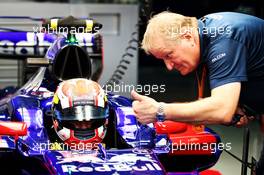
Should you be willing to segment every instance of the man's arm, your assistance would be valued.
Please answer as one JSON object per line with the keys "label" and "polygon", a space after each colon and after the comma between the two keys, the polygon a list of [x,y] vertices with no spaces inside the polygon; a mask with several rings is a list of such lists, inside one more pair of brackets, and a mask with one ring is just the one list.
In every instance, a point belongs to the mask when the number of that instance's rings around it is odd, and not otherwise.
{"label": "man's arm", "polygon": [[[231,121],[237,107],[238,102],[239,98],[241,85],[238,81],[234,83],[230,83],[220,86],[216,88],[211,91],[211,96],[209,97],[192,102],[186,103],[165,103],[164,107],[165,117],[166,120],[170,120],[184,122],[192,123],[211,124],[227,124]],[[132,92],[132,96],[135,100],[133,103],[133,108],[138,120],[144,124],[154,122],[156,121],[156,113],[160,104],[151,98],[137,94],[136,92]]]}

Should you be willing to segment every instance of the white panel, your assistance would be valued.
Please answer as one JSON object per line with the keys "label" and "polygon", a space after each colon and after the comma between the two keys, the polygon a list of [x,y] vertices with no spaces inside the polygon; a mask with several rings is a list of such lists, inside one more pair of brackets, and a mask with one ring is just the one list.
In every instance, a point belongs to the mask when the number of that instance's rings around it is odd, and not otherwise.
{"label": "white panel", "polygon": [[103,24],[103,27],[101,31],[100,32],[105,35],[119,35],[120,33],[120,14],[108,13],[91,13],[90,16],[91,17],[97,21]]}

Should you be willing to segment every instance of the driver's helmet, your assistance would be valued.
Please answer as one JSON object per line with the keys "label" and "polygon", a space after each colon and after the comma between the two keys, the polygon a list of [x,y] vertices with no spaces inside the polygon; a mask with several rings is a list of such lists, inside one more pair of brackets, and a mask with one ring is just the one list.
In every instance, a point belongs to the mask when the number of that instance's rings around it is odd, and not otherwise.
{"label": "driver's helmet", "polygon": [[108,108],[106,95],[103,90],[99,84],[93,81],[81,78],[80,78],[63,81],[58,87],[55,93],[53,100],[52,108],[53,114],[53,123],[55,131],[59,137],[62,141],[68,144],[91,143],[100,143],[105,136],[108,119]]}

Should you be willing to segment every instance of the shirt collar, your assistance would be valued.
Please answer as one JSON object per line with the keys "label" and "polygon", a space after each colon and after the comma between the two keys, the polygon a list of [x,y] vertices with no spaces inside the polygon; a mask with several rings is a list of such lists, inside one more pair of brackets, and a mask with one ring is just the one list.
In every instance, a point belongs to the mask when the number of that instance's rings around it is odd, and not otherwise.
{"label": "shirt collar", "polygon": [[203,31],[206,26],[205,27],[205,22],[204,18],[200,19],[198,21],[198,28],[200,43],[200,63],[203,63],[205,60],[206,51],[207,43],[208,43],[206,34],[203,33]]}

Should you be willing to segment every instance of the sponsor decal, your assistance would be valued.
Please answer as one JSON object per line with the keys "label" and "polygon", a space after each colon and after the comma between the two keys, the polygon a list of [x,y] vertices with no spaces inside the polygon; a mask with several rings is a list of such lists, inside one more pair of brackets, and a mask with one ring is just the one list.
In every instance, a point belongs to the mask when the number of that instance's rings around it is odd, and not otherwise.
{"label": "sponsor decal", "polygon": [[33,55],[40,53],[39,54],[43,55],[45,54],[47,50],[46,50],[51,44],[50,42],[46,41],[43,40],[43,35],[42,38],[39,36],[40,42],[39,40],[38,47],[38,53],[36,51],[34,48],[35,45],[36,47],[36,41],[33,41],[29,36],[28,36],[27,40],[17,42],[13,42],[9,40],[1,40],[0,43],[0,54],[5,54],[24,55]]}
{"label": "sponsor decal", "polygon": [[217,61],[221,59],[226,56],[226,53],[223,53],[219,54],[211,60],[213,64],[216,60]]}
{"label": "sponsor decal", "polygon": [[124,164],[118,164],[110,165],[104,164],[97,166],[86,165],[82,166],[68,165],[63,165],[61,166],[62,170],[64,173],[69,172],[73,172],[71,173],[78,172],[107,172],[116,171],[120,172],[125,171],[147,171],[160,171],[162,170],[158,164],[154,163],[147,163],[144,165],[137,165],[131,166]]}
{"label": "sponsor decal", "polygon": [[[149,154],[142,155],[144,154],[139,155],[134,153],[119,154],[109,153],[107,155],[108,159],[103,159],[96,154],[87,154],[79,155],[81,154],[72,155],[68,157],[56,156],[59,161],[55,164],[57,164],[61,165],[61,168],[63,172],[73,172],[71,173],[78,172],[103,172],[120,171],[118,172],[127,171],[162,171],[161,167],[158,164],[157,160],[153,159]],[[76,166],[76,162],[78,162],[81,164],[78,166]],[[75,162],[74,166],[73,162]]]}

